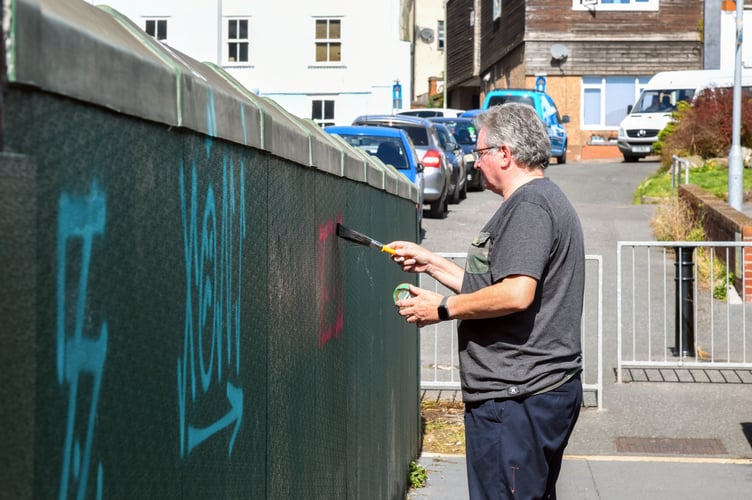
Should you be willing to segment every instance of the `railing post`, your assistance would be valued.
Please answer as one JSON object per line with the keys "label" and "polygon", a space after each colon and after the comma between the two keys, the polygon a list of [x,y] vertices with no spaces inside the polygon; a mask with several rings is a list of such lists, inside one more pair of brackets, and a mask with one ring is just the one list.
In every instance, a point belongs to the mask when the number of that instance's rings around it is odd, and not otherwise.
{"label": "railing post", "polygon": [[672,193],[674,189],[675,189],[677,184],[676,179],[677,175],[676,174],[677,166],[679,158],[675,155],[672,155],[671,174],[671,183]]}
{"label": "railing post", "polygon": [[686,357],[694,356],[695,352],[694,331],[694,310],[693,289],[694,285],[693,268],[693,257],[694,247],[674,247],[676,254],[676,276],[675,281],[676,285],[675,316],[675,356]]}

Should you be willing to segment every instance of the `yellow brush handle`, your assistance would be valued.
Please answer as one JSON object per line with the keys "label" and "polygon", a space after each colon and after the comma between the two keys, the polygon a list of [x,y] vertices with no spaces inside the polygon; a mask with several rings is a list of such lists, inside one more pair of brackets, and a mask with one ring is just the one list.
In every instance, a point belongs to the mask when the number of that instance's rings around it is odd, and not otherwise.
{"label": "yellow brush handle", "polygon": [[389,253],[391,255],[396,255],[396,250],[392,248],[385,245],[384,244],[381,248],[381,252]]}

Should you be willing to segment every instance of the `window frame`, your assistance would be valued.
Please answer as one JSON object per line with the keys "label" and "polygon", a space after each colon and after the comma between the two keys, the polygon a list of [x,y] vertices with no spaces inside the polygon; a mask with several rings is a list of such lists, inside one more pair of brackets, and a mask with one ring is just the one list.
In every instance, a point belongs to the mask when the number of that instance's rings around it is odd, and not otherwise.
{"label": "window frame", "polygon": [[572,0],[573,4],[572,9],[576,11],[632,11],[636,12],[653,11],[658,11],[660,8],[660,0],[625,0],[629,3],[602,3],[613,1],[615,0]]}
{"label": "window frame", "polygon": [[[335,120],[336,100],[330,96],[312,96],[311,101],[311,120],[315,122],[319,127],[323,127],[336,125]],[[331,116],[327,117],[327,103],[331,103]],[[316,107],[318,105],[319,116],[316,116]]]}
{"label": "window frame", "polygon": [[[224,40],[223,47],[223,65],[230,67],[235,67],[242,66],[246,67],[251,66],[251,16],[225,16],[223,26],[224,31],[223,36]],[[247,60],[233,61],[230,60],[230,48],[231,44],[237,46],[236,51],[240,49],[244,43],[246,46],[246,52]],[[230,23],[236,22],[236,38],[230,38]],[[240,27],[242,22],[246,22],[246,38],[240,38],[241,31]]]}
{"label": "window frame", "polygon": [[492,0],[492,18],[493,20],[500,19],[502,15],[502,0]]}
{"label": "window frame", "polygon": [[[607,131],[613,131],[618,130],[619,125],[606,125],[606,102],[608,98],[606,91],[608,87],[606,82],[610,78],[633,78],[634,82],[634,89],[635,93],[632,101],[624,106],[625,111],[627,106],[635,104],[640,94],[652,76],[644,75],[582,75],[580,82],[581,89],[580,100],[581,104],[580,109],[580,121],[582,130]],[[586,112],[585,106],[586,102],[585,94],[587,90],[595,90],[596,88],[599,92],[599,124],[591,124],[585,122]],[[600,83],[586,83],[585,78],[593,79],[600,78]]]}
{"label": "window frame", "polygon": [[[321,17],[313,17],[314,23],[314,65],[319,66],[338,66],[343,65],[343,55],[342,50],[343,46],[342,27],[343,29],[342,16],[323,16]],[[327,25],[326,33],[327,37],[318,38],[317,29],[317,24],[322,21],[326,21]],[[318,51],[319,45],[326,45],[327,51],[327,60],[318,60]],[[339,35],[336,39],[331,37],[331,25],[334,21],[339,24]],[[331,50],[334,45],[339,45],[339,60],[331,60]]]}
{"label": "window frame", "polygon": [[[144,31],[150,36],[159,41],[167,40],[168,34],[168,17],[144,17]],[[164,23],[164,33],[162,37],[159,36],[159,27],[160,23]],[[149,23],[154,23],[154,33],[149,33]]]}
{"label": "window frame", "polygon": [[437,43],[437,50],[444,51],[446,46],[445,42],[446,32],[446,22],[442,19],[437,21],[437,29],[436,33],[437,33],[436,39]]}

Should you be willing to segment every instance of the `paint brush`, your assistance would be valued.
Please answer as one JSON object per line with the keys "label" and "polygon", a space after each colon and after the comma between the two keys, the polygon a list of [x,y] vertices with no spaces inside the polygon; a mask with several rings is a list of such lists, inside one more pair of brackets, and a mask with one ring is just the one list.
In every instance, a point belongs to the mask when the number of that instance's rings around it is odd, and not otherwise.
{"label": "paint brush", "polygon": [[338,223],[337,225],[336,232],[337,236],[349,241],[362,245],[371,247],[392,255],[396,255],[396,250],[381,243],[363,234],[348,228]]}

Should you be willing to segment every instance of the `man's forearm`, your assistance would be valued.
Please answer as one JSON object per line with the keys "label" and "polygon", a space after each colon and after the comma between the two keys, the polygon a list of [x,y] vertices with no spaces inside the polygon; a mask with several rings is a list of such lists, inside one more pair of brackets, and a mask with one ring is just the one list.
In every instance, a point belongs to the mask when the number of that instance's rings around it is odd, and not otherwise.
{"label": "man's forearm", "polygon": [[425,272],[455,293],[459,293],[462,283],[464,275],[464,270],[456,264],[448,259],[436,255]]}

